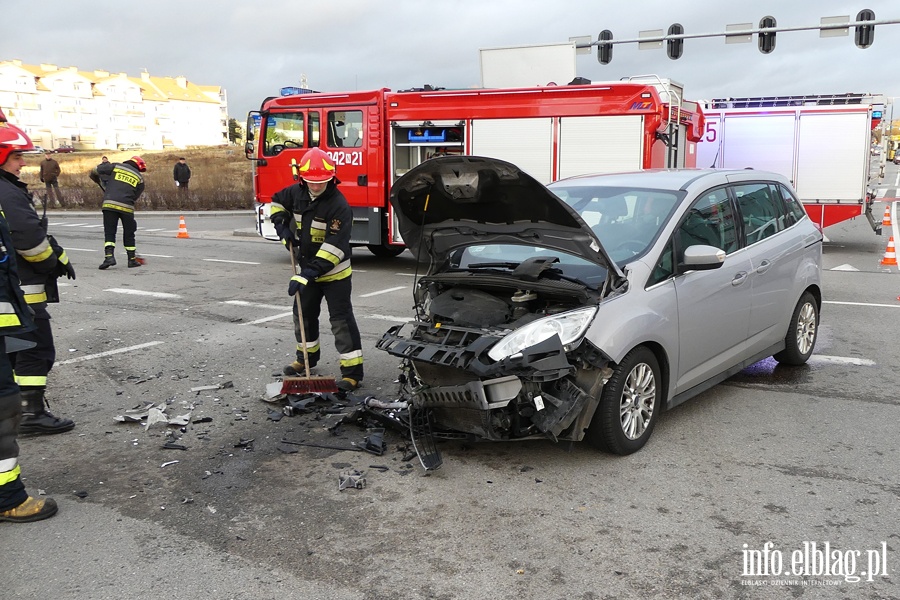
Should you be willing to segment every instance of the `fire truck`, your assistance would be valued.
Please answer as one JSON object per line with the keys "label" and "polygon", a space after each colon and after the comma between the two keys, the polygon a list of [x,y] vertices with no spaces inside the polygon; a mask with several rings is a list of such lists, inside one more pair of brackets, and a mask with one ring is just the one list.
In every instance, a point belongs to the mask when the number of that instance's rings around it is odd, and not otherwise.
{"label": "fire truck", "polygon": [[512,162],[545,184],[569,176],[591,173],[637,170],[654,167],[695,167],[696,145],[703,132],[703,116],[696,103],[683,101],[681,85],[652,75],[615,82],[542,87],[452,90],[427,88],[393,92],[388,89],[334,93],[306,93],[267,98],[248,118],[246,156],[253,161],[256,230],[267,239],[278,239],[268,217],[272,195],[297,179],[291,167],[311,147],[322,147],[336,163],[340,188],[353,209],[352,245],[366,247],[377,256],[395,256],[405,249],[389,204],[391,183],[410,169],[435,156],[458,154],[489,156]]}
{"label": "fire truck", "polygon": [[701,102],[705,120],[705,131],[698,149],[697,165],[703,167],[734,168],[755,168],[781,173],[791,180],[809,216],[820,229],[861,215],[865,216],[877,234],[882,226],[872,216],[873,193],[870,166],[872,131],[881,120],[885,100],[883,96],[864,94],[784,96],[721,99]]}

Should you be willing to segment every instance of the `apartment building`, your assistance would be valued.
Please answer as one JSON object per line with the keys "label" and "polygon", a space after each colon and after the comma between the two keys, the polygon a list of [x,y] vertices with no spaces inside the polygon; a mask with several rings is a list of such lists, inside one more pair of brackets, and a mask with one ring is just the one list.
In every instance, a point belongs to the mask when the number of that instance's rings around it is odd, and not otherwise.
{"label": "apartment building", "polygon": [[19,60],[0,61],[0,106],[11,122],[24,129],[36,144],[49,148],[71,146],[77,149],[157,149],[228,144],[227,100],[225,90],[219,86],[194,84],[183,77],[155,77],[144,71],[137,77],[97,70],[83,71],[73,67],[60,67],[50,64],[28,65]]}

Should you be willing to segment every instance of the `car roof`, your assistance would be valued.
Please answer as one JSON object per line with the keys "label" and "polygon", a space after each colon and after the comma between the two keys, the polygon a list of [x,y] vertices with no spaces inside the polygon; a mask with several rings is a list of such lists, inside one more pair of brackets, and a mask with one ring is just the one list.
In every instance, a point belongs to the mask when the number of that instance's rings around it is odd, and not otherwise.
{"label": "car roof", "polygon": [[648,169],[648,170],[619,173],[581,175],[560,180],[548,185],[551,190],[557,187],[586,186],[636,187],[672,190],[686,190],[695,185],[708,186],[722,184],[739,180],[760,180],[775,181],[790,184],[786,178],[776,173],[751,169]]}

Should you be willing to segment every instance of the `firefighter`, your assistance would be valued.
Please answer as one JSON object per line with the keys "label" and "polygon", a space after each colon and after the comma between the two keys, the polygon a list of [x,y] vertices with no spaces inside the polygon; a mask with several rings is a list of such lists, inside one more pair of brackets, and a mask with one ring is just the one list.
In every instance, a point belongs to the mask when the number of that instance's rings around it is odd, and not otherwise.
{"label": "firefighter", "polygon": [[103,162],[97,165],[92,173],[91,179],[97,182],[104,190],[102,207],[105,242],[104,246],[105,258],[99,269],[104,270],[116,264],[114,253],[119,219],[121,219],[123,228],[123,242],[127,255],[129,268],[142,266],[142,261],[136,255],[135,235],[137,224],[134,215],[136,201],[144,191],[144,179],[142,175],[147,169],[145,161],[139,156],[134,156],[122,163]]}
{"label": "firefighter", "polygon": [[[0,521],[15,522],[28,522],[41,520],[55,515],[58,508],[53,498],[35,498],[28,495],[22,482],[18,463],[19,449],[17,442],[17,430],[22,414],[22,398],[6,353],[6,336],[25,334],[35,329],[19,283],[16,261],[11,235],[4,215],[0,212]],[[34,148],[29,138],[19,129],[6,123],[5,118],[0,111],[0,193],[5,196],[10,193],[25,193],[25,185],[19,181],[18,176],[24,163],[22,152]]]}
{"label": "firefighter", "polygon": [[[297,271],[291,279],[287,290],[291,297],[298,293],[306,335],[306,346],[310,369],[320,360],[319,319],[322,298],[327,302],[331,327],[339,357],[341,378],[335,382],[344,393],[359,388],[363,377],[363,359],[360,334],[352,309],[351,296],[351,239],[352,212],[344,195],[338,190],[335,165],[326,153],[317,147],[305,153],[299,164],[293,167],[299,181],[272,195],[271,219],[280,237],[297,259]],[[305,373],[302,342],[296,301],[294,307],[294,323],[297,360],[284,368],[284,375],[295,376]]]}
{"label": "firefighter", "polygon": [[59,301],[56,278],[64,276],[75,280],[75,272],[64,250],[48,232],[46,216],[40,217],[35,209],[32,195],[18,178],[21,166],[15,158],[11,158],[1,167],[6,184],[0,189],[0,206],[5,214],[18,260],[18,271],[26,302],[32,309],[36,330],[20,337],[34,343],[31,348],[10,354],[10,359],[23,399],[23,414],[19,429],[19,433],[49,434],[69,431],[76,425],[72,420],[54,416],[47,408],[45,393],[48,375],[55,361],[56,354],[47,303]]}

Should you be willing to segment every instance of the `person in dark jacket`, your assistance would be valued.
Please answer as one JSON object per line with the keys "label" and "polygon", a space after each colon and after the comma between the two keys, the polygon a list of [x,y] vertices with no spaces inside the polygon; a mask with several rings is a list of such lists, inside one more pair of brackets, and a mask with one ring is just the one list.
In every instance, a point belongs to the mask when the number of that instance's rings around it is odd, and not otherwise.
{"label": "person in dark jacket", "polygon": [[129,268],[142,266],[142,261],[137,258],[135,234],[137,227],[135,216],[135,203],[144,190],[144,181],[142,173],[146,171],[146,164],[140,156],[135,156],[122,163],[101,163],[91,172],[97,176],[90,177],[103,187],[102,182],[106,179],[102,208],[104,227],[105,244],[104,246],[105,258],[99,269],[104,270],[116,264],[114,255],[118,225],[121,218],[123,229],[123,244],[126,250]]}
{"label": "person in dark jacket", "polygon": [[187,165],[185,157],[181,157],[174,167],[173,172],[173,176],[180,194],[187,195],[189,182],[191,177],[191,168]]}
{"label": "person in dark jacket", "polygon": [[[331,326],[339,356],[341,379],[336,382],[338,389],[347,392],[360,388],[363,376],[363,358],[360,333],[353,313],[351,299],[351,238],[352,212],[345,197],[338,189],[334,163],[325,152],[317,147],[307,152],[296,166],[296,174],[300,181],[274,194],[271,205],[271,219],[280,237],[297,258],[298,271],[291,278],[288,290],[290,296],[298,295],[306,336],[306,349],[311,369],[320,359],[319,320],[322,298],[327,301]],[[293,376],[305,374],[298,307],[294,302],[294,317],[297,360],[284,368],[284,374]]]}
{"label": "person in dark jacket", "polygon": [[36,330],[20,337],[34,343],[33,347],[10,354],[9,358],[24,401],[22,421],[19,426],[19,433],[48,434],[66,432],[76,425],[71,419],[58,418],[48,411],[45,394],[48,375],[55,361],[56,353],[49,313],[47,307],[48,302],[59,302],[56,279],[62,275],[74,280],[76,274],[65,251],[47,231],[47,219],[40,217],[34,207],[33,198],[24,183],[12,179],[18,175],[4,169],[0,175],[7,181],[0,188],[0,206],[5,214],[18,259],[18,271],[25,300],[32,309]]}
{"label": "person in dark jacket", "polygon": [[61,174],[61,168],[58,162],[54,159],[49,151],[45,153],[45,157],[40,164],[40,181],[44,183],[46,188],[46,194],[44,204],[49,205],[52,201],[55,195],[56,203],[61,207],[65,207],[65,203],[62,197],[59,187],[58,179]]}
{"label": "person in dark jacket", "polygon": [[[12,367],[6,353],[7,342],[6,336],[25,334],[35,329],[22,291],[19,286],[19,278],[12,238],[5,218],[0,210],[0,521],[13,522],[30,522],[52,517],[58,509],[56,502],[50,497],[31,497],[26,491],[21,478],[21,469],[18,463],[19,449],[17,442],[18,427],[22,414],[22,397],[14,377]],[[24,162],[22,151],[34,149],[30,139],[19,129],[6,123],[5,116],[0,111],[0,189],[14,192],[24,190],[26,186],[18,179]]]}

